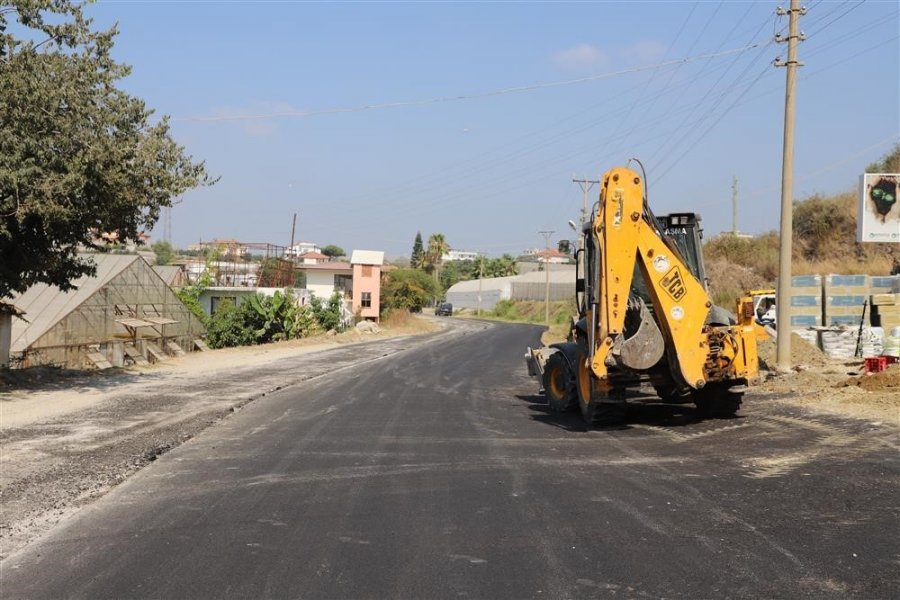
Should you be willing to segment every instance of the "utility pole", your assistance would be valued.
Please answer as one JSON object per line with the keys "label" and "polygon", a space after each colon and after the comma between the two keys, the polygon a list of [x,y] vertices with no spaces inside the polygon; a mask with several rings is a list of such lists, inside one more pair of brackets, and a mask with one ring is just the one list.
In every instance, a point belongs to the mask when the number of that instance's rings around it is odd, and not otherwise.
{"label": "utility pole", "polygon": [[[593,186],[601,182],[598,180],[576,179],[573,177],[572,182],[578,183],[583,193],[583,204],[581,216],[580,227],[588,219],[588,199],[589,193]],[[579,249],[581,243],[579,238]]]}
{"label": "utility pole", "polygon": [[778,333],[776,341],[776,368],[780,371],[789,371],[791,367],[790,297],[792,280],[792,210],[796,74],[797,67],[802,65],[797,61],[797,44],[805,38],[799,29],[799,17],[807,12],[800,6],[800,0],[790,0],[790,8],[786,11],[780,6],[775,13],[779,15],[789,15],[789,33],[787,39],[777,34],[775,41],[780,43],[786,41],[788,45],[787,61],[775,60],[775,67],[786,67],[786,76],[781,209],[779,268],[779,276],[776,295],[776,313]]}
{"label": "utility pole", "polygon": [[550,281],[549,268],[550,264],[549,260],[550,248],[549,244],[551,236],[556,232],[551,230],[549,231],[538,231],[545,238],[545,264],[544,262],[546,284],[545,287],[545,324],[549,327],[550,324],[549,311]]}
{"label": "utility pole", "polygon": [[479,269],[479,281],[478,294],[478,307],[477,312],[478,316],[481,316],[482,310],[482,281],[484,274],[484,259],[483,255],[478,256],[480,260]]}
{"label": "utility pole", "polygon": [[738,181],[736,176],[733,176],[732,195],[732,232],[735,237],[738,235],[737,214],[738,214],[737,205],[737,187]]}
{"label": "utility pole", "polygon": [[293,221],[292,226],[291,239],[289,249],[293,261],[296,262],[296,257],[294,253],[294,247],[296,226],[297,215],[296,211],[293,215]]}

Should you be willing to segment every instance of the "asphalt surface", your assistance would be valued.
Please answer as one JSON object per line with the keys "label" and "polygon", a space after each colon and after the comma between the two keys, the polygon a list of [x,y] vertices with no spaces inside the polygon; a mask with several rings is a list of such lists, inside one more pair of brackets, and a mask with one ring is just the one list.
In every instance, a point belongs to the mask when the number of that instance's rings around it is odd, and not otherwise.
{"label": "asphalt surface", "polygon": [[899,598],[898,566],[898,459],[896,431],[884,425],[810,415],[768,398],[748,396],[740,419],[697,421],[691,408],[634,403],[624,430],[587,431],[576,415],[549,415],[524,370],[524,347],[538,343],[538,327],[467,323],[426,343],[267,395],[168,453],[38,540],[0,563],[0,595],[4,598],[563,598],[575,597],[672,598]]}

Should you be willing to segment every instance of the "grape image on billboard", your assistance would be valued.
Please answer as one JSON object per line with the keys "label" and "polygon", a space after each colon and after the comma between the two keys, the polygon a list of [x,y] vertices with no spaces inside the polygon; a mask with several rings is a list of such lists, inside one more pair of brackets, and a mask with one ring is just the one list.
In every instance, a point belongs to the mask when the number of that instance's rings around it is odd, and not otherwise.
{"label": "grape image on billboard", "polygon": [[900,174],[868,173],[860,176],[857,241],[862,242],[879,242],[896,243],[900,242],[900,201],[898,201],[898,192],[900,192]]}

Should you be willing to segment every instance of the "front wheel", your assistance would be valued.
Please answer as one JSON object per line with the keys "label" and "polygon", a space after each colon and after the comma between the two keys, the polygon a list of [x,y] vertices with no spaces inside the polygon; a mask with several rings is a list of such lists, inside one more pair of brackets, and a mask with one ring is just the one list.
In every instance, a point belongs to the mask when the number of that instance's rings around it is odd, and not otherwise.
{"label": "front wheel", "polygon": [[548,406],[551,411],[560,413],[574,410],[578,403],[575,380],[575,376],[565,356],[560,350],[550,355],[545,366],[542,382],[548,402]]}

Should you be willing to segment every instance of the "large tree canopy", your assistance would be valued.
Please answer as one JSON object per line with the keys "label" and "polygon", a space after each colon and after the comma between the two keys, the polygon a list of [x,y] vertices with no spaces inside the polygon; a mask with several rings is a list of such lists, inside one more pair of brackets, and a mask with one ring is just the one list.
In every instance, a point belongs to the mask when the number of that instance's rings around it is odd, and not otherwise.
{"label": "large tree canopy", "polygon": [[172,198],[198,185],[211,183],[202,162],[196,162],[171,138],[166,118],[151,122],[152,113],[142,100],[117,89],[117,82],[128,75],[131,67],[115,62],[110,55],[117,30],[91,31],[91,20],[84,16],[81,5],[67,0],[15,0],[0,5],[0,300],[41,281],[69,290],[72,280],[93,270],[93,264],[76,256],[79,247],[93,247],[97,233],[116,232],[119,239],[134,239],[157,221],[161,208],[170,205]]}

